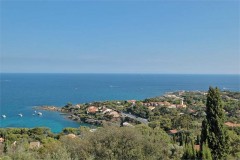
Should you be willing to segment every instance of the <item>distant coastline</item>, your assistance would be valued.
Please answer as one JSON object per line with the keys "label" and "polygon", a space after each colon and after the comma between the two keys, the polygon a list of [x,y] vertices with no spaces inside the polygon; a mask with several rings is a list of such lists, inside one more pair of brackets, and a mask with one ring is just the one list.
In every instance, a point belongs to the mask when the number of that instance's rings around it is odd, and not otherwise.
{"label": "distant coastline", "polygon": [[[206,91],[210,85],[217,86],[222,90],[240,91],[239,84],[239,75],[235,76],[231,75],[183,75],[141,74],[1,74],[0,82],[1,86],[1,115],[6,115],[7,117],[0,125],[0,127],[30,127],[45,126],[51,128],[54,132],[58,132],[67,127],[77,127],[84,124],[64,118],[56,112],[51,112],[43,111],[43,117],[33,116],[32,106],[41,106],[45,105],[54,106],[64,106],[67,102],[71,102],[74,104],[90,103],[95,101],[99,102],[108,101],[115,101],[119,100],[122,101],[134,99],[137,100],[143,100],[147,98],[159,96],[169,92],[185,90],[188,91]],[[20,113],[24,115],[21,119],[18,115]]]}
{"label": "distant coastline", "polygon": [[[83,123],[87,123],[93,125],[99,125],[101,126],[106,124],[116,126],[120,126],[125,123],[129,125],[133,126],[140,123],[147,124],[151,121],[150,117],[145,115],[162,108],[179,111],[179,115],[186,114],[185,112],[183,111],[187,110],[188,114],[192,114],[196,116],[201,113],[205,111],[205,104],[207,92],[205,91],[176,91],[174,92],[168,92],[161,96],[151,98],[147,98],[142,100],[123,100],[101,101],[96,101],[88,103],[80,104],[75,104],[67,103],[64,107],[50,106],[44,106],[34,107],[34,109],[51,111],[63,113],[65,117],[78,122]],[[222,91],[222,96],[225,101],[234,101],[239,103],[240,92]],[[196,103],[194,99],[191,100],[191,97],[195,97],[200,102]],[[239,116],[240,116],[240,111],[238,112]],[[141,113],[137,113],[140,111]]]}
{"label": "distant coastline", "polygon": [[95,75],[93,74],[98,75],[188,75],[193,76],[191,75],[208,76],[218,76],[216,75],[223,76],[240,76],[240,73],[234,73],[236,74],[230,73],[126,73],[128,72],[124,73],[125,72],[121,73],[96,73],[98,72],[94,73],[95,72],[91,73],[76,73],[54,72],[41,72],[37,73],[31,72],[0,72],[0,74],[68,74],[72,75],[70,74],[77,75],[75,74],[90,75]]}

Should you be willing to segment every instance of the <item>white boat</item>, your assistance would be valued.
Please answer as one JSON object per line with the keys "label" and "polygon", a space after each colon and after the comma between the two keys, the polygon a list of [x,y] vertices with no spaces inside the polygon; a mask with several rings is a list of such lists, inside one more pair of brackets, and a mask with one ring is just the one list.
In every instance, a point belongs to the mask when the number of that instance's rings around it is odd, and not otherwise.
{"label": "white boat", "polygon": [[40,112],[37,113],[39,114],[37,115],[42,116],[42,113]]}
{"label": "white boat", "polygon": [[6,115],[2,115],[3,118],[6,118]]}
{"label": "white boat", "polygon": [[23,115],[21,113],[17,115],[21,116],[19,117],[23,117]]}

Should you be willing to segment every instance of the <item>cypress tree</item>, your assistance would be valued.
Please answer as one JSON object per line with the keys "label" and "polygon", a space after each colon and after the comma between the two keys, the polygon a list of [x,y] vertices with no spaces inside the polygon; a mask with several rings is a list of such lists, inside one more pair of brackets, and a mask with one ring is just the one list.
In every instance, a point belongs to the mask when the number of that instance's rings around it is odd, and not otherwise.
{"label": "cypress tree", "polygon": [[206,110],[206,117],[204,121],[202,122],[201,143],[201,149],[203,152],[203,143],[207,144],[211,151],[212,157],[214,159],[224,159],[228,153],[229,149],[229,137],[227,133],[226,127],[224,125],[224,119],[225,121],[223,107],[219,89],[210,87],[208,93],[207,97]]}
{"label": "cypress tree", "polygon": [[185,143],[184,149],[184,153],[182,157],[182,160],[191,159],[192,159],[193,153],[190,145],[187,143],[186,145]]}
{"label": "cypress tree", "polygon": [[205,160],[212,160],[212,157],[211,152],[207,144],[204,143],[202,147],[202,159]]}
{"label": "cypress tree", "polygon": [[195,160],[197,158],[195,148],[194,150],[194,145],[191,141],[190,143],[185,144],[184,149],[184,153],[182,157],[182,160]]}
{"label": "cypress tree", "polygon": [[3,153],[5,153],[5,155],[8,151],[8,141],[6,139],[4,143]]}

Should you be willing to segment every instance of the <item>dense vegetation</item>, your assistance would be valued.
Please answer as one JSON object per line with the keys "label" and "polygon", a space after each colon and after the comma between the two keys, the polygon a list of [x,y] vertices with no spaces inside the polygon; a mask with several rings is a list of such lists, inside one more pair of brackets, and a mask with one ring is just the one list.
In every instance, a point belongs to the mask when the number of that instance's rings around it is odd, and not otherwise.
{"label": "dense vegetation", "polygon": [[[97,129],[95,132],[90,132],[88,128],[70,129],[64,129],[65,133],[61,133],[57,135],[53,135],[47,128],[23,129],[1,129],[1,133],[7,140],[2,147],[2,152],[1,154],[3,159],[20,159],[24,160],[43,159],[68,160],[69,159],[100,159],[98,160],[107,159],[120,159],[124,160],[129,159],[133,160],[146,159],[177,159],[183,155],[183,147],[173,143],[170,137],[159,127],[153,129],[145,125],[138,125],[134,127],[105,127]],[[29,149],[29,142],[38,140],[43,145],[38,149]],[[73,138],[66,135],[73,132],[74,133],[79,133],[79,136]],[[15,140],[17,141],[16,145],[13,144]]]}
{"label": "dense vegetation", "polygon": [[[201,92],[173,92],[161,97],[149,98],[142,101],[137,101],[134,103],[127,101],[115,101],[97,102],[81,104],[79,108],[70,103],[63,107],[62,111],[75,116],[79,120],[84,121],[88,119],[101,120],[109,123],[101,123],[99,127],[95,129],[91,129],[86,127],[74,128],[65,128],[61,133],[55,134],[51,133],[48,128],[35,128],[31,129],[21,128],[10,128],[0,129],[0,137],[4,137],[4,142],[0,143],[0,156],[3,159],[15,159],[30,160],[39,159],[72,160],[81,159],[85,160],[92,159],[120,159],[124,160],[141,159],[153,160],[158,159],[240,159],[240,127],[234,126],[226,128],[225,122],[240,123],[240,93],[225,91],[220,92],[216,89],[210,88],[209,93]],[[99,111],[95,113],[90,114],[86,112],[89,106],[95,106],[99,108],[105,107],[119,112],[131,113],[131,115],[148,119],[149,123],[145,124],[139,124],[140,122],[134,119],[128,117],[115,119],[108,114],[104,114]],[[184,98],[184,102],[188,107],[179,107],[173,108],[166,105],[160,106],[156,106],[152,109],[148,108],[147,104],[159,102],[167,102],[172,105],[180,105],[180,98]],[[40,147],[30,148],[30,142],[40,142]],[[123,122],[127,122],[133,125],[126,127],[122,127]]]}

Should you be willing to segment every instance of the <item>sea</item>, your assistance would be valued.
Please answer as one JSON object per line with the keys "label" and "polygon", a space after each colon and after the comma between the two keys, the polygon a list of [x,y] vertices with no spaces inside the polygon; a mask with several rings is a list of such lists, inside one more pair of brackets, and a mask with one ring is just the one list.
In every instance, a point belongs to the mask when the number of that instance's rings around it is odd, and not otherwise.
{"label": "sea", "polygon": [[[207,91],[210,86],[217,86],[220,90],[240,91],[240,75],[206,75],[162,74],[41,74],[0,73],[0,115],[6,115],[6,118],[0,117],[0,128],[15,127],[33,128],[34,127],[46,127],[50,128],[52,132],[56,133],[61,132],[63,128],[70,127],[91,126],[87,124],[75,122],[68,119],[59,113],[48,111],[40,111],[44,114],[41,116],[33,115],[35,106],[50,105],[62,107],[69,102],[74,104],[91,102],[95,101],[118,100],[133,100],[131,99],[141,100],[152,97],[161,96],[167,92],[176,91]],[[17,114],[23,114],[22,118]]]}

